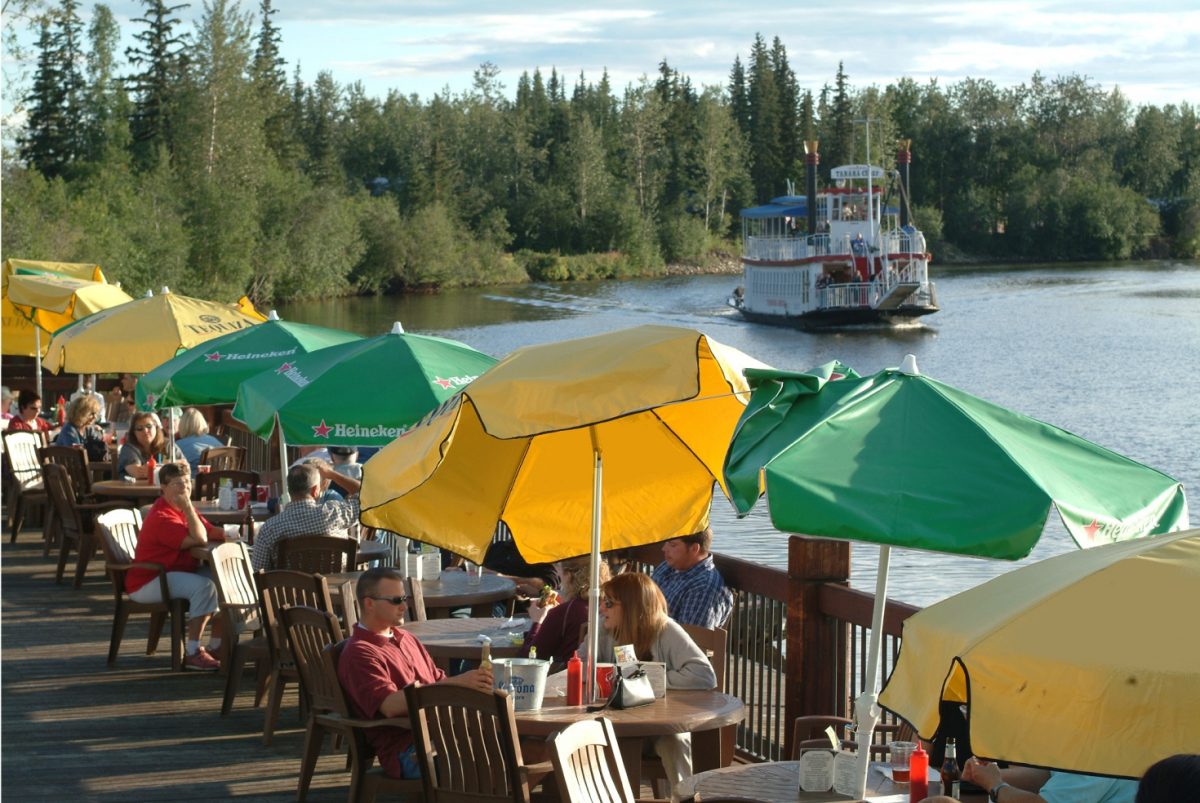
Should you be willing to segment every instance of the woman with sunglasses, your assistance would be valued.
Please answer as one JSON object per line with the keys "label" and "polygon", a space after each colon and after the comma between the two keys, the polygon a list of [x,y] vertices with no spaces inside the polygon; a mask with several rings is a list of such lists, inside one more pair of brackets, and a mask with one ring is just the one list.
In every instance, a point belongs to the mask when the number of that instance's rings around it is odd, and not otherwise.
{"label": "woman with sunglasses", "polygon": [[9,420],[8,431],[15,431],[50,432],[51,424],[45,419],[40,417],[42,406],[41,396],[31,390],[21,390],[17,398],[18,414]]}
{"label": "woman with sunglasses", "polygon": [[168,447],[159,417],[154,412],[138,412],[132,416],[129,433],[118,455],[117,475],[121,477],[132,477],[136,479],[147,479],[146,463],[152,455],[158,464],[183,460],[183,456],[175,446],[170,444],[170,460],[167,459]]}
{"label": "woman with sunglasses", "polygon": [[[615,576],[601,587],[601,630],[598,636],[599,661],[613,662],[615,656],[614,645],[633,645],[638,660],[665,663],[667,689],[713,689],[716,685],[716,675],[707,657],[680,625],[668,617],[666,601],[661,591],[649,576],[640,572],[630,572]],[[690,734],[658,737],[653,744],[654,752],[660,756],[674,792],[680,783],[692,774],[692,755]]]}

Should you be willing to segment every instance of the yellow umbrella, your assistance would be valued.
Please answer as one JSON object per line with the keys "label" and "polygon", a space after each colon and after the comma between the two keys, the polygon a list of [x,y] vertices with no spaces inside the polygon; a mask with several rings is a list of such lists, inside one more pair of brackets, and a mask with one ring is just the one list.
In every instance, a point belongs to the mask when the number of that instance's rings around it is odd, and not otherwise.
{"label": "yellow umbrella", "polygon": [[184,350],[214,338],[261,322],[261,316],[245,314],[234,305],[193,298],[164,291],[161,295],[152,295],[98,312],[55,332],[47,351],[45,367],[52,372],[66,371],[77,373],[145,373]]}
{"label": "yellow umbrella", "polygon": [[[34,357],[38,352],[36,328],[27,316],[20,314],[9,299],[9,278],[21,274],[56,274],[68,277],[104,283],[105,277],[98,265],[86,263],[68,263],[13,259],[4,260],[0,275],[0,288],[2,295],[0,306],[3,321],[2,338],[2,354]],[[43,338],[43,352],[45,343]]]}
{"label": "yellow umbrella", "polygon": [[912,723],[923,737],[930,738],[938,726],[939,700],[968,703],[970,747],[979,756],[1075,772],[1138,777],[1157,760],[1176,753],[1200,753],[1200,644],[1194,616],[1200,609],[1200,529],[1141,538],[1060,555],[1009,573],[929,607],[904,622],[901,652],[895,669],[880,696],[880,703]]}
{"label": "yellow umbrella", "polygon": [[721,467],[733,429],[745,405],[748,389],[741,370],[762,364],[693,330],[660,326],[643,326],[617,332],[521,349],[500,362],[372,458],[364,469],[363,522],[432,543],[481,561],[499,520],[506,522],[523,557],[534,563],[593,553],[591,614],[598,612],[597,554],[602,551],[643,544],[697,532],[707,526],[714,482],[725,491]]}
{"label": "yellow umbrella", "polygon": [[51,333],[74,321],[108,308],[134,300],[117,285],[52,274],[11,275],[8,281],[8,299],[18,311],[45,332]]}

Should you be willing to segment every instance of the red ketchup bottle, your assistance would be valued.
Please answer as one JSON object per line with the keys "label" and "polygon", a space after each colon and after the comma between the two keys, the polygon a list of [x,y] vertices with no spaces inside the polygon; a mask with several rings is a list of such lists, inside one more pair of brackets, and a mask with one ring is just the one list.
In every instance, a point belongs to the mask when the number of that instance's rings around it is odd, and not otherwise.
{"label": "red ketchup bottle", "polygon": [[152,455],[147,459],[146,466],[147,477],[146,480],[148,484],[154,484],[154,474],[157,464],[156,458]]}
{"label": "red ketchup bottle", "polygon": [[57,420],[60,427],[65,424],[66,416],[66,400],[61,394],[57,400]]}
{"label": "red ketchup bottle", "polygon": [[910,756],[910,803],[917,803],[928,796],[928,754],[919,743],[917,747]]}
{"label": "red ketchup bottle", "polygon": [[583,705],[583,692],[582,663],[576,651],[567,663],[567,706]]}

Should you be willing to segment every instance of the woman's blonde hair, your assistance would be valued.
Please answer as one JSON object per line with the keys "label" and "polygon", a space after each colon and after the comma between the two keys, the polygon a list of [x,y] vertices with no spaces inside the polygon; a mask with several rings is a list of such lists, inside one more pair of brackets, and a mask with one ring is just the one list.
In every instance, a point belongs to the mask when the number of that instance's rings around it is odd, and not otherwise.
{"label": "woman's blonde hair", "polygon": [[89,394],[74,399],[68,405],[66,417],[75,427],[80,429],[89,423],[94,423],[100,416],[100,402],[93,396]]}
{"label": "woman's blonde hair", "polygon": [[209,426],[203,415],[194,406],[184,409],[177,428],[177,437],[183,438],[206,435],[209,431]]}
{"label": "woman's blonde hair", "polygon": [[[569,583],[571,591],[571,597],[586,598],[590,590],[590,556],[583,556],[562,561],[558,564],[563,584],[564,591]],[[602,587],[610,578],[610,573],[606,560],[600,559],[600,583]]]}
{"label": "woman's blonde hair", "polygon": [[602,585],[602,594],[609,599],[619,603],[621,608],[618,626],[611,634],[614,645],[633,644],[639,660],[648,661],[653,659],[651,649],[654,642],[664,629],[668,618],[666,601],[660,589],[648,575],[640,572],[629,572],[614,577]]}
{"label": "woman's blonde hair", "polygon": [[[131,417],[129,433],[125,442],[131,443],[142,452],[144,457],[163,453],[167,447],[161,420],[155,412],[138,411]],[[155,433],[148,450],[143,450],[137,434],[136,428],[147,422],[155,424]]]}

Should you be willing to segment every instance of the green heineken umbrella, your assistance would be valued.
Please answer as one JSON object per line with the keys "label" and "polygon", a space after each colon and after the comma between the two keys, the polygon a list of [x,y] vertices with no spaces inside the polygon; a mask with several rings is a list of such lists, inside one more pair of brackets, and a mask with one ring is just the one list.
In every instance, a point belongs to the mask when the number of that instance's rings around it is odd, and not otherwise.
{"label": "green heineken umbrella", "polygon": [[266,323],[232,332],[189,349],[154,368],[139,379],[136,389],[136,398],[139,409],[147,410],[192,404],[226,404],[235,402],[238,387],[243,381],[265,371],[284,369],[299,355],[344,343],[361,340],[359,335],[330,328],[283,321],[272,310]]}
{"label": "green heineken umbrella", "polygon": [[[855,705],[860,745],[869,743],[879,713],[876,691],[890,546],[1017,560],[1029,554],[1039,537],[1053,504],[1075,541],[1082,547],[1185,528],[1189,519],[1182,485],[1168,476],[1055,427],[985,401],[919,374],[911,354],[900,369],[888,369],[869,377],[847,376],[841,380],[761,370],[746,372],[754,392],[732,440],[724,471],[731,498],[740,515],[745,515],[765,490],[773,526],[787,532],[872,542],[881,544],[866,689]],[[869,751],[861,745],[859,755],[869,759]],[[859,769],[865,783],[865,760]]]}
{"label": "green heineken umbrella", "polygon": [[362,446],[384,446],[498,361],[458,341],[404,333],[398,322],[389,334],[334,346],[290,360],[287,366],[260,374],[240,384],[232,416],[265,439],[279,425],[281,454],[286,444]]}

